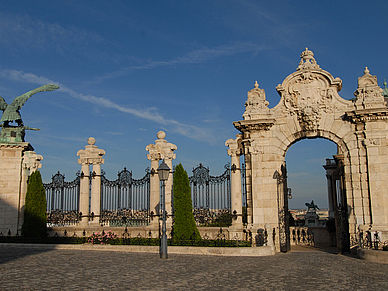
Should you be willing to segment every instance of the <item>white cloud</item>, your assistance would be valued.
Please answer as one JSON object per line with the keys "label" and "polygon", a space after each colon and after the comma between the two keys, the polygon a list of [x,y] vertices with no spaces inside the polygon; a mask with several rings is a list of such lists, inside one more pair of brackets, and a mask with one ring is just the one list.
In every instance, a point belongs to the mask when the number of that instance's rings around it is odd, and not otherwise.
{"label": "white cloud", "polygon": [[64,92],[77,99],[83,101],[88,102],[101,107],[114,109],[144,119],[157,123],[164,126],[164,130],[182,135],[194,139],[202,141],[206,141],[213,144],[216,140],[216,134],[212,132],[212,130],[191,125],[184,124],[172,119],[167,119],[158,113],[158,109],[154,107],[147,108],[142,110],[132,108],[118,104],[104,97],[99,97],[92,95],[87,95],[76,92],[66,86],[42,76],[37,76],[33,74],[15,70],[0,70],[0,78],[9,79],[15,81],[27,82],[39,85],[42,85],[51,83],[60,86],[60,91]]}
{"label": "white cloud", "polygon": [[225,56],[233,55],[238,53],[251,52],[256,55],[260,51],[265,49],[265,45],[260,45],[250,42],[237,42],[227,45],[220,46],[213,48],[206,48],[197,50],[190,52],[183,56],[179,57],[166,61],[150,61],[142,65],[130,66],[121,69],[117,71],[111,72],[102,76],[95,78],[92,83],[100,83],[106,80],[113,79],[127,74],[132,71],[138,70],[142,70],[160,67],[164,67],[177,65],[184,64],[192,64],[201,63]]}
{"label": "white cloud", "polygon": [[75,27],[64,27],[58,24],[54,23],[43,22],[42,20],[36,19],[28,15],[13,15],[0,13],[0,44],[4,46],[8,46],[17,51],[18,49],[29,50],[33,49],[41,51],[55,50],[58,53],[64,55],[71,51],[79,53],[85,57],[89,57],[89,53],[91,46],[102,43],[104,39],[97,33],[91,32]]}

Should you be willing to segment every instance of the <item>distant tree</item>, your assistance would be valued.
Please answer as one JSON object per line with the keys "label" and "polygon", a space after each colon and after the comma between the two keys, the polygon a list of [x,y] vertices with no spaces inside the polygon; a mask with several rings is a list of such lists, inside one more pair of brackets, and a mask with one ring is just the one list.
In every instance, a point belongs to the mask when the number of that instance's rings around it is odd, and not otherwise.
{"label": "distant tree", "polygon": [[22,228],[22,236],[30,238],[42,238],[46,237],[46,208],[47,204],[45,194],[45,190],[43,186],[41,175],[39,171],[35,171],[29,178],[27,187],[27,191],[25,200],[24,215],[24,220]]}
{"label": "distant tree", "polygon": [[290,226],[295,226],[296,224],[295,220],[291,212],[290,211],[289,209],[288,211],[289,225]]}
{"label": "distant tree", "polygon": [[184,240],[188,240],[192,239],[199,240],[201,239],[198,229],[195,222],[192,206],[191,191],[189,179],[187,173],[181,164],[178,164],[175,169],[173,183],[174,207],[174,239]]}

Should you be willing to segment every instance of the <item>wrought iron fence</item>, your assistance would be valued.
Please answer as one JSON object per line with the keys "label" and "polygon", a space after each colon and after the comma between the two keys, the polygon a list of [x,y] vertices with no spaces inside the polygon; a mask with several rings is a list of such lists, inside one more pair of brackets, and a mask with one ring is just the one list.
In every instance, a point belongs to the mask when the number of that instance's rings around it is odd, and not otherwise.
{"label": "wrought iron fence", "polygon": [[225,172],[219,176],[211,176],[209,168],[205,168],[201,163],[199,166],[193,169],[193,176],[189,177],[193,204],[193,211],[195,220],[198,225],[215,226],[228,226],[232,223],[231,202],[230,168],[229,164],[225,165]]}
{"label": "wrought iron fence", "polygon": [[79,211],[80,178],[79,172],[76,178],[70,182],[65,182],[65,176],[58,171],[58,173],[52,176],[52,180],[51,183],[44,183],[43,185],[45,189],[47,205],[46,214],[47,212],[47,226],[59,226],[72,225],[78,223],[81,218]]}
{"label": "wrought iron fence", "polygon": [[133,179],[131,172],[124,168],[124,170],[118,173],[118,178],[112,182],[106,178],[104,172],[101,178],[101,206],[100,223],[104,225],[115,226],[145,226],[149,224],[150,218],[150,176],[148,167],[146,170],[146,175],[140,179]]}

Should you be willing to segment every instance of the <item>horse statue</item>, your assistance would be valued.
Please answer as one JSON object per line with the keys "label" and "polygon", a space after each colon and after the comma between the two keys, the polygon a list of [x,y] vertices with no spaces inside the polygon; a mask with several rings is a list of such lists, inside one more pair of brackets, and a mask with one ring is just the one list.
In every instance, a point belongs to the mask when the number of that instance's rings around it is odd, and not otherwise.
{"label": "horse statue", "polygon": [[319,210],[319,207],[315,204],[313,200],[312,199],[311,203],[306,203],[304,204],[308,207],[308,211],[309,213],[311,208],[314,213],[316,210]]}

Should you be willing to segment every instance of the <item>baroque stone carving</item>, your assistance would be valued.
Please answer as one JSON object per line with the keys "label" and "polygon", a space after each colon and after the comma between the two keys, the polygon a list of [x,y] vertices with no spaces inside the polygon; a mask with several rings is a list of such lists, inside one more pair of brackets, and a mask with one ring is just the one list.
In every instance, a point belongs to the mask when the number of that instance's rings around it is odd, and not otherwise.
{"label": "baroque stone carving", "polygon": [[80,150],[77,152],[77,156],[79,156],[78,163],[81,164],[92,164],[94,165],[99,164],[103,164],[105,160],[101,156],[105,155],[105,151],[101,149],[94,145],[96,140],[92,137],[91,137],[87,139],[88,144],[84,150]]}
{"label": "baroque stone carving", "polygon": [[242,134],[237,134],[236,137],[236,139],[229,139],[225,142],[225,146],[229,147],[229,149],[227,149],[227,152],[229,156],[240,156],[242,153],[243,147],[241,143],[242,141]]}
{"label": "baroque stone carving", "polygon": [[312,51],[308,50],[307,46],[305,50],[301,55],[301,59],[298,67],[297,70],[308,69],[318,69],[320,68],[315,59],[314,60],[314,55]]}
{"label": "baroque stone carving", "polygon": [[243,115],[244,120],[248,120],[257,119],[261,118],[262,116],[270,113],[270,111],[268,107],[269,103],[270,102],[266,101],[265,90],[259,88],[259,83],[258,85],[257,80],[254,85],[254,89],[250,90],[247,95],[247,100],[245,103],[245,107],[246,107],[245,111]]}
{"label": "baroque stone carving", "polygon": [[36,152],[32,151],[25,151],[23,155],[23,167],[30,170],[31,172],[31,173],[42,167],[41,160],[42,162],[43,158],[41,155],[37,155]]}
{"label": "baroque stone carving", "polygon": [[379,146],[381,144],[381,140],[378,138],[368,138],[370,139],[365,139],[363,142],[364,145],[367,146]]}
{"label": "baroque stone carving", "polygon": [[155,144],[149,144],[146,148],[146,150],[150,153],[148,154],[147,155],[147,159],[152,160],[150,161],[155,160],[157,161],[162,159],[171,160],[175,159],[176,158],[176,154],[174,154],[174,151],[177,150],[177,146],[173,144],[168,142],[165,139],[166,133],[160,130],[157,134],[158,140],[155,141]]}
{"label": "baroque stone carving", "polygon": [[307,49],[301,55],[301,60],[296,72],[286,78],[282,85],[278,85],[276,89],[283,98],[279,105],[275,107],[275,110],[279,110],[288,115],[296,115],[302,130],[317,130],[319,126],[323,114],[329,114],[334,112],[342,107],[347,106],[344,102],[340,102],[340,98],[338,92],[342,87],[342,81],[338,78],[334,78],[327,72],[321,69],[315,60],[313,52]]}
{"label": "baroque stone carving", "polygon": [[377,108],[387,106],[383,94],[383,89],[380,87],[378,85],[376,76],[371,75],[367,67],[366,67],[364,71],[364,75],[358,78],[358,87],[354,94],[356,98],[355,105],[357,110],[364,109]]}

